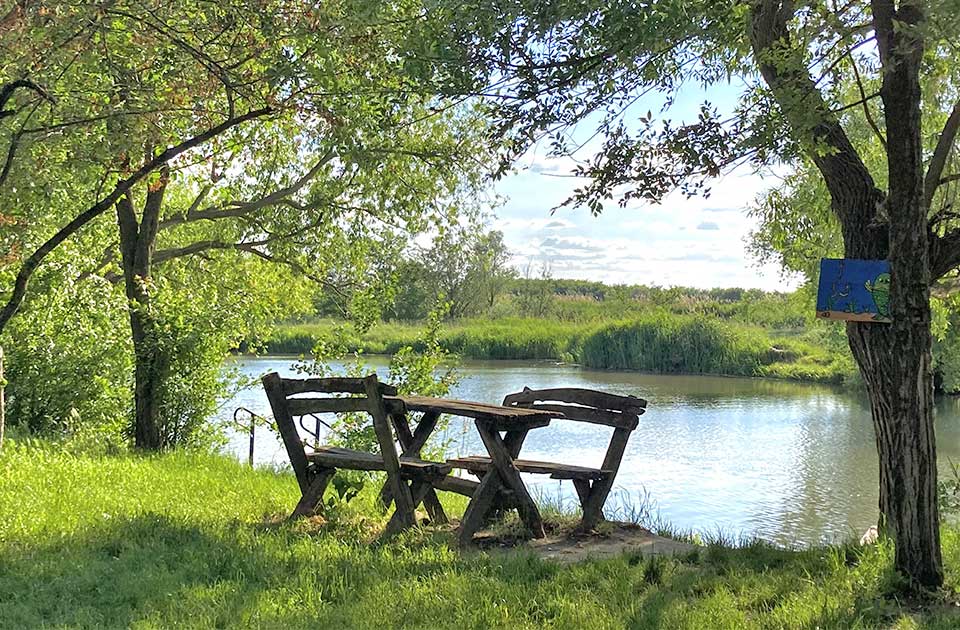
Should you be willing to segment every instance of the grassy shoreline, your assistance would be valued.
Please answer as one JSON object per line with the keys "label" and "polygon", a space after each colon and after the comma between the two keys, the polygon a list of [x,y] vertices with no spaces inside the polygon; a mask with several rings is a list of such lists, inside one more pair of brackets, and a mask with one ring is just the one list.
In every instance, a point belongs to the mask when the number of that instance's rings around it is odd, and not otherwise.
{"label": "grassy shoreline", "polygon": [[[458,552],[447,533],[418,529],[387,542],[376,538],[386,518],[371,503],[377,487],[320,519],[288,523],[281,518],[297,500],[296,484],[290,473],[250,469],[225,457],[193,453],[106,456],[75,454],[54,444],[10,442],[0,458],[0,627],[163,627],[408,628],[810,628],[814,627],[953,628],[958,623],[957,611],[942,607],[915,609],[888,597],[897,587],[889,544],[785,550],[754,542],[735,549],[718,542],[703,546],[699,554],[678,558],[645,558],[634,554],[564,566],[523,553]],[[960,586],[960,531],[943,527],[944,553],[949,588]],[[464,507],[443,497],[453,515]]]}
{"label": "grassy shoreline", "polygon": [[[856,371],[850,356],[833,351],[793,330],[776,331],[748,325],[717,321],[703,316],[655,314],[621,321],[585,323],[538,319],[460,320],[447,324],[441,334],[440,344],[447,350],[468,359],[511,360],[552,360],[578,363],[590,368],[632,370],[650,372],[765,377],[811,382],[841,384],[855,380]],[[416,348],[423,325],[415,323],[379,323],[362,335],[350,324],[326,320],[313,323],[279,325],[264,345],[270,354],[308,354],[318,341],[336,333],[349,351],[389,355],[408,345]]]}

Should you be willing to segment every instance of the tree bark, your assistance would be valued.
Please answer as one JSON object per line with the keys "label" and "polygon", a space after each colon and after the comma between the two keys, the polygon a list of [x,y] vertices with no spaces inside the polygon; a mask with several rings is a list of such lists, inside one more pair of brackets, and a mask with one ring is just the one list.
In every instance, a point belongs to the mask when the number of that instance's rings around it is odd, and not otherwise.
{"label": "tree bark", "polygon": [[152,186],[147,194],[141,219],[138,223],[132,200],[127,194],[116,203],[125,290],[129,305],[130,326],[135,358],[134,420],[133,424],[135,447],[146,450],[159,450],[167,445],[160,423],[161,388],[168,364],[168,360],[158,333],[158,325],[153,313],[150,290],[152,259],[155,247],[163,196],[167,181],[167,172],[164,170],[160,181]]}
{"label": "tree bark", "polygon": [[933,382],[931,352],[930,267],[928,208],[923,169],[920,72],[923,44],[918,27],[924,20],[920,5],[904,0],[896,10],[891,0],[874,0],[872,6],[883,75],[881,90],[887,134],[888,191],[885,208],[889,224],[889,260],[891,268],[890,306],[893,323],[880,331],[864,331],[853,325],[848,335],[866,381],[869,371],[871,399],[880,461],[880,495],[881,523],[896,540],[895,568],[926,587],[941,587],[943,580],[937,496],[937,474],[933,408]]}

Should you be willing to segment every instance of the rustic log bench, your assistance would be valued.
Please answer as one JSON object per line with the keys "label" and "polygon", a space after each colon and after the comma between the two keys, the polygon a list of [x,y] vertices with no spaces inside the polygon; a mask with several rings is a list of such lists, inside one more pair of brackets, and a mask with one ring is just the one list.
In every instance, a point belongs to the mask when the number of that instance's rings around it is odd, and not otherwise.
{"label": "rustic log bench", "polygon": [[[532,390],[526,387],[522,392],[506,395],[503,406],[550,412],[558,419],[592,423],[615,427],[600,469],[560,463],[517,459],[522,441],[509,445],[514,467],[520,472],[550,475],[552,479],[572,480],[584,513],[577,529],[584,531],[593,529],[603,518],[602,510],[613,484],[631,433],[639,424],[639,416],[645,413],[647,402],[638,397],[616,395],[593,390],[574,388]],[[487,475],[495,466],[490,456],[468,456],[447,460],[454,468],[467,470],[482,477]],[[492,504],[485,511],[490,512],[495,508]]]}
{"label": "rustic log bench", "polygon": [[[434,521],[444,522],[446,518],[434,493],[432,483],[446,476],[452,470],[449,464],[424,460],[407,454],[398,456],[390,421],[402,418],[405,413],[402,401],[389,398],[397,394],[396,388],[379,382],[375,374],[362,378],[328,378],[286,379],[272,372],[261,379],[282,439],[301,490],[301,498],[290,518],[309,515],[318,510],[325,489],[338,469],[387,472],[388,500],[396,503],[396,509],[387,526],[387,534],[415,524],[414,508],[429,496],[434,500],[424,503]],[[296,428],[294,417],[328,413],[343,413],[364,412],[371,415],[380,453],[372,453],[336,447],[319,446],[307,452]],[[306,393],[352,394],[348,397],[296,397]]]}

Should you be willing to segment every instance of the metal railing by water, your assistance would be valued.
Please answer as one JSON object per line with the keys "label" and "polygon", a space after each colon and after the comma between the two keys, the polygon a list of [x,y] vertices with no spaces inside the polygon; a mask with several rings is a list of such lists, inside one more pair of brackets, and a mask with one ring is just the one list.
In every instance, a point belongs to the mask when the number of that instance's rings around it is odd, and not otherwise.
{"label": "metal railing by water", "polygon": [[[233,422],[239,431],[249,431],[248,464],[254,466],[255,439],[256,435],[255,430],[258,422],[266,426],[271,420],[243,406],[235,408],[233,415]],[[300,427],[312,440],[312,446],[315,450],[319,448],[321,437],[321,425],[333,432],[332,426],[324,421],[316,414],[307,414],[300,417],[299,423]],[[304,423],[307,418],[315,420],[313,430],[307,427]],[[243,422],[240,414],[247,414],[250,423]]]}

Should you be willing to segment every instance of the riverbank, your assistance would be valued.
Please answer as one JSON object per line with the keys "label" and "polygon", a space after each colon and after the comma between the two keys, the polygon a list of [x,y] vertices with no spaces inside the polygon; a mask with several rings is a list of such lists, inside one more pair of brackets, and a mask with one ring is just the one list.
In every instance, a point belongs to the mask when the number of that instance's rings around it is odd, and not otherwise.
{"label": "riverbank", "polygon": [[[225,457],[179,453],[144,457],[71,454],[65,448],[9,442],[0,463],[0,627],[135,627],[438,628],[660,628],[957,627],[957,614],[945,606],[916,611],[885,597],[897,587],[888,545],[863,548],[848,546],[787,551],[756,543],[733,549],[719,541],[706,541],[695,556],[649,559],[633,553],[566,566],[526,553],[459,553],[445,535],[429,529],[411,532],[391,541],[374,543],[385,518],[373,506],[370,490],[321,519],[290,524],[282,519],[298,497],[291,474],[249,469]],[[943,533],[948,586],[960,587],[960,532],[946,527]],[[463,510],[462,502],[443,496],[453,515]]]}
{"label": "riverbank", "polygon": [[[856,370],[849,353],[833,350],[797,330],[773,330],[701,316],[658,313],[616,322],[567,322],[548,319],[517,318],[488,320],[459,320],[445,324],[439,341],[444,349],[469,359],[518,360],[552,360],[578,363],[590,368],[639,370],[657,373],[675,373],[770,377],[810,382],[841,384],[856,379]],[[423,327],[415,323],[380,323],[361,334],[349,323],[325,320],[314,323],[279,325],[266,343],[266,351],[275,354],[308,354],[318,341],[336,333],[348,350],[374,354],[392,354],[406,346],[417,348]]]}

